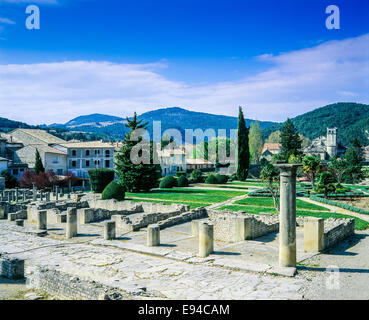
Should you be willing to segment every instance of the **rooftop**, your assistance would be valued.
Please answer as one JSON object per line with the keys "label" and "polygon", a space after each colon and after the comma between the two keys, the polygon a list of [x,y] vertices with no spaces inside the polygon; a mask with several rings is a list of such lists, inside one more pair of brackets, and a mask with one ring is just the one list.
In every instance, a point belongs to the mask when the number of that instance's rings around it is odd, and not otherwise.
{"label": "rooftop", "polygon": [[46,144],[58,144],[65,143],[65,140],[59,138],[51,134],[44,130],[36,129],[16,129],[12,131],[11,130],[10,134],[17,132],[20,132],[28,135]]}
{"label": "rooftop", "polygon": [[110,143],[99,141],[88,141],[86,142],[68,142],[60,143],[61,146],[72,149],[85,148],[114,148],[117,146],[115,145]]}

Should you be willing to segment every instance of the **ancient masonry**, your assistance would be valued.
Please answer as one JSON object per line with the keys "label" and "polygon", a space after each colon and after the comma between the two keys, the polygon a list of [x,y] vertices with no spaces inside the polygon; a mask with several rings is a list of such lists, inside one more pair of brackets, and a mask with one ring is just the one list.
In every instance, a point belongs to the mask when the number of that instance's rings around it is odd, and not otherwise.
{"label": "ancient masonry", "polygon": [[[29,234],[35,236],[44,236],[48,234],[48,224],[65,224],[65,239],[71,239],[79,234],[78,226],[101,222],[104,229],[102,237],[106,240],[114,240],[118,233],[134,232],[147,227],[147,246],[152,250],[161,245],[160,230],[191,221],[192,236],[198,239],[198,259],[206,258],[214,252],[214,240],[226,243],[236,243],[254,239],[266,235],[279,232],[279,267],[296,267],[296,226],[304,227],[304,251],[309,252],[320,252],[335,245],[340,241],[354,234],[354,219],[332,219],[324,220],[311,217],[296,219],[296,173],[297,165],[279,165],[281,172],[281,210],[280,215],[261,213],[256,215],[243,212],[220,211],[203,208],[192,210],[187,205],[124,201],[104,200],[93,194],[74,193],[64,196],[57,190],[53,193],[46,193],[19,189],[3,191],[0,198],[0,218],[8,220],[6,227],[10,230]],[[29,275],[30,285],[60,296],[75,299],[123,299],[124,295],[93,281],[83,280],[55,270],[41,268]],[[24,265],[28,262],[11,255],[0,253],[1,276],[13,279],[24,278]]]}

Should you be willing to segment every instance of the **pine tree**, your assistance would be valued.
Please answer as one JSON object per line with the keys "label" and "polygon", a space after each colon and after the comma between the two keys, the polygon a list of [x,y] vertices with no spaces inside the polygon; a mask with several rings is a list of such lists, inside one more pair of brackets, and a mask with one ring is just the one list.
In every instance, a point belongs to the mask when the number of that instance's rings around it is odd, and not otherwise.
{"label": "pine tree", "polygon": [[34,170],[36,175],[40,173],[41,172],[45,172],[45,169],[42,163],[42,161],[38,150],[36,148],[35,159],[35,168]]}
{"label": "pine tree", "polygon": [[237,137],[238,147],[237,169],[236,173],[238,180],[243,181],[247,179],[249,168],[250,163],[249,142],[249,134],[248,129],[246,125],[242,109],[243,108],[239,107],[238,128]]}
{"label": "pine tree", "polygon": [[284,160],[288,160],[291,155],[297,156],[302,155],[301,146],[302,142],[300,137],[292,121],[288,118],[286,122],[284,124],[281,132],[280,139],[282,147],[282,153]]}
{"label": "pine tree", "polygon": [[126,190],[131,192],[136,191],[149,191],[153,188],[158,186],[159,179],[161,176],[161,168],[159,164],[153,164],[154,144],[152,141],[146,143],[150,144],[150,164],[135,164],[131,159],[131,151],[138,143],[142,142],[142,137],[139,137],[138,141],[131,141],[131,136],[134,130],[145,130],[148,122],[142,124],[142,120],[137,120],[137,114],[135,113],[131,120],[127,118],[127,124],[125,125],[130,131],[126,133],[123,145],[116,156],[116,172],[121,184],[126,188]]}

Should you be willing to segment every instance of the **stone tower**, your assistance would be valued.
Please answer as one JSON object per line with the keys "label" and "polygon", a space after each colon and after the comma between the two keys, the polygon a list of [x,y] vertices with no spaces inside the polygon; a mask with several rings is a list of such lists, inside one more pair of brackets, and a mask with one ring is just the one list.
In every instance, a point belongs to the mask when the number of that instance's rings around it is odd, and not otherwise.
{"label": "stone tower", "polygon": [[337,133],[338,129],[336,128],[327,128],[327,144],[326,144],[328,156],[331,157],[336,156],[337,154]]}

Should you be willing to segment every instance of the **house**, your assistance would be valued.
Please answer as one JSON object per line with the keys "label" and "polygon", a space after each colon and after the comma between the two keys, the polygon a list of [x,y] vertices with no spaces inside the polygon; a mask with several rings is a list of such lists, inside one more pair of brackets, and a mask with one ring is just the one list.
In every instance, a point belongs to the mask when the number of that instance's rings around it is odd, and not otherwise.
{"label": "house", "polygon": [[67,172],[67,154],[61,150],[54,148],[53,144],[65,143],[65,140],[59,138],[51,134],[44,130],[36,129],[26,129],[18,128],[8,133],[10,141],[16,141],[22,144],[22,148],[18,148],[13,151],[13,163],[14,167],[11,173],[15,176],[20,177],[25,169],[23,165],[27,165],[29,169],[33,169],[35,165],[35,158],[36,150],[38,150],[40,154],[41,160],[46,171],[52,170],[59,175],[65,175]]}
{"label": "house", "polygon": [[11,161],[5,158],[0,157],[0,173],[6,170],[8,170],[8,163]]}
{"label": "house", "polygon": [[318,157],[322,160],[327,160],[334,156],[339,156],[345,153],[346,149],[339,143],[337,138],[338,134],[338,128],[327,128],[327,135],[319,137],[313,140],[310,145],[303,149],[304,154],[309,155],[314,155]]}
{"label": "house", "polygon": [[179,171],[186,171],[186,154],[184,150],[185,149],[178,147],[180,148],[166,149],[160,150],[157,152],[161,167],[163,176],[170,175],[174,175]]}
{"label": "house", "polygon": [[114,169],[114,154],[116,147],[114,144],[101,141],[93,141],[83,142],[77,141],[69,142],[65,142],[53,145],[53,147],[65,153],[68,157],[67,170],[71,172],[76,176],[82,178],[88,178],[88,170],[96,168],[103,168]]}
{"label": "house", "polygon": [[[67,172],[67,153],[50,146],[41,144],[39,145],[29,145],[22,148],[14,152],[14,159],[15,163],[22,164],[27,164],[28,169],[35,169],[36,149],[40,153],[41,160],[46,172],[47,171],[52,170],[58,175],[65,175]],[[20,167],[18,175],[22,176],[21,175],[22,168]],[[13,176],[18,176],[13,171]]]}
{"label": "house", "polygon": [[369,146],[365,146],[364,148],[363,146],[363,153],[364,161],[369,162]]}
{"label": "house", "polygon": [[282,152],[282,145],[279,143],[265,143],[262,150],[260,158],[260,161],[263,157],[264,158],[269,161],[271,161],[274,155],[279,154]]}
{"label": "house", "polygon": [[203,169],[209,169],[214,167],[213,163],[207,160],[203,159],[186,159],[186,170]]}

